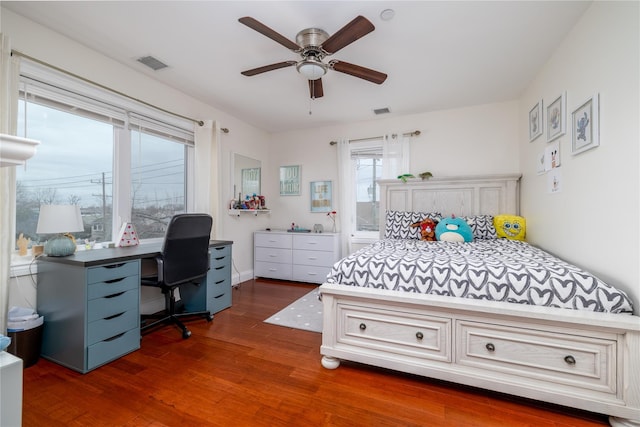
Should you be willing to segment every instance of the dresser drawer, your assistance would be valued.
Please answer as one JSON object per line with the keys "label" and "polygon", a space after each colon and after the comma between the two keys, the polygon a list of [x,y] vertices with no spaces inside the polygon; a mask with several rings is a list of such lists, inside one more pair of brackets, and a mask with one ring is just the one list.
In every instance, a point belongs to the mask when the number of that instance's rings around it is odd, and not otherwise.
{"label": "dresser drawer", "polygon": [[337,336],[338,344],[362,347],[370,350],[377,350],[383,355],[393,354],[410,357],[414,359],[425,359],[446,362],[451,362],[451,319],[411,313],[396,312],[388,310],[339,304],[337,308],[339,318]]}
{"label": "dresser drawer", "polygon": [[95,343],[117,335],[123,332],[139,327],[139,310],[130,310],[102,319],[101,319],[88,323],[87,344],[91,345]]}
{"label": "dresser drawer", "polygon": [[254,253],[255,261],[261,261],[275,263],[286,263],[290,264],[292,259],[292,251],[289,249],[280,249],[260,247],[256,247]]}
{"label": "dresser drawer", "polygon": [[292,274],[292,268],[291,264],[275,263],[256,261],[254,264],[254,275],[257,277],[263,277],[280,279],[285,280],[291,280]]}
{"label": "dresser drawer", "polygon": [[317,234],[297,235],[293,236],[293,249],[311,250],[322,251],[326,251],[330,252],[334,251],[334,239],[333,235],[324,235],[315,233]]}
{"label": "dresser drawer", "polygon": [[106,282],[130,276],[139,275],[140,273],[140,261],[136,260],[122,263],[118,263],[96,267],[91,267],[87,269],[87,283],[90,284],[98,282]]}
{"label": "dresser drawer", "polygon": [[100,282],[89,284],[87,290],[89,300],[116,294],[127,290],[138,289],[140,279],[138,275],[134,275],[105,282]]}
{"label": "dresser drawer", "polygon": [[322,266],[302,265],[295,265],[295,263],[292,267],[292,280],[297,281],[315,283],[319,284],[325,282],[327,277],[331,270],[331,267]]}
{"label": "dresser drawer", "polygon": [[100,298],[96,298],[87,302],[87,319],[89,323],[97,320],[106,318],[123,312],[132,309],[138,311],[139,309],[139,289],[135,289],[122,292]]}
{"label": "dresser drawer", "polygon": [[292,236],[287,234],[265,233],[254,233],[254,242],[255,246],[275,248],[292,249]]}
{"label": "dresser drawer", "polygon": [[314,266],[331,267],[335,261],[333,252],[316,251],[308,250],[293,250],[293,263],[296,264]]}
{"label": "dresser drawer", "polygon": [[616,393],[616,342],[614,337],[610,340],[599,338],[587,337],[521,328],[512,328],[473,322],[459,321],[457,325],[457,334],[459,338],[458,353],[458,362],[462,365],[467,365],[547,381],[611,393]]}
{"label": "dresser drawer", "polygon": [[125,354],[140,348],[140,330],[136,328],[96,343],[87,348],[87,370],[93,369],[112,360],[120,357]]}

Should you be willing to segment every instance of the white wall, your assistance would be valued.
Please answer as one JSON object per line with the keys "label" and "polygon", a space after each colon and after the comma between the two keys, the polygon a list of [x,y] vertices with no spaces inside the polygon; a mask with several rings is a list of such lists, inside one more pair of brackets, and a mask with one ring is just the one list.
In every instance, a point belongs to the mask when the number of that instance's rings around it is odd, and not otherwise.
{"label": "white wall", "polygon": [[[518,119],[519,105],[517,101],[508,102],[388,118],[375,121],[297,131],[279,133],[272,136],[270,158],[271,170],[266,170],[265,193],[277,202],[273,206],[270,224],[272,228],[286,228],[293,222],[309,229],[317,222],[330,229],[331,222],[324,213],[309,213],[309,182],[319,180],[337,181],[336,148],[328,143],[341,138],[352,139],[372,137],[392,133],[402,133],[420,130],[422,134],[411,139],[411,159],[409,172],[415,175],[429,170],[436,176],[448,176],[465,174],[512,173],[519,171],[518,157]],[[302,166],[302,195],[279,197],[278,172],[279,165],[298,164]],[[341,209],[334,197],[334,207],[338,212],[338,224]]]}
{"label": "white wall", "polygon": [[[606,281],[627,291],[634,300],[637,314],[640,302],[639,255],[639,131],[640,31],[638,2],[596,2],[588,10],[522,96],[519,115],[520,169],[523,173],[521,210],[527,221],[527,233],[529,241],[596,274]],[[527,117],[529,109],[542,97],[547,104],[563,91],[567,92],[568,120],[572,111],[594,93],[600,94],[600,146],[576,156],[571,156],[571,130],[560,139],[562,189],[560,193],[548,194],[546,186],[546,175],[536,175],[535,163],[537,156],[548,145],[543,135],[533,142],[528,141]]]}

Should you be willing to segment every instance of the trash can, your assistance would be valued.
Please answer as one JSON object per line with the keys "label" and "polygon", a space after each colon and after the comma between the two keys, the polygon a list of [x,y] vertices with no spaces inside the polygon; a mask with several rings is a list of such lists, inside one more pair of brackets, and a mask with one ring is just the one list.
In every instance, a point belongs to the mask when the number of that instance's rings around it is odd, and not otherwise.
{"label": "trash can", "polygon": [[8,312],[7,336],[11,338],[11,342],[6,351],[23,360],[23,367],[26,368],[35,364],[39,359],[42,344],[43,316],[38,316],[36,312],[30,309],[12,307]]}

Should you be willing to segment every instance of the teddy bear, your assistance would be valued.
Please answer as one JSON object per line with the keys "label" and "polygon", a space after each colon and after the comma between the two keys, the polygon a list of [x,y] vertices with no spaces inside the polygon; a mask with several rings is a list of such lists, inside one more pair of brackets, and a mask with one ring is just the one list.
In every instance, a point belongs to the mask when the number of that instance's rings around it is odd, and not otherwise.
{"label": "teddy bear", "polygon": [[435,229],[436,227],[436,222],[429,218],[425,218],[419,222],[413,224],[409,227],[415,228],[416,227],[420,227],[420,232],[421,240],[428,241],[436,241]]}

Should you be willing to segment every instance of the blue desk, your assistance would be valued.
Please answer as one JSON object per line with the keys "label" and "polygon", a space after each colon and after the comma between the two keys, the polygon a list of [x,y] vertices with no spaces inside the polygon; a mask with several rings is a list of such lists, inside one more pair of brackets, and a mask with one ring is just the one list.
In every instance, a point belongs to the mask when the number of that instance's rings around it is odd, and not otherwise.
{"label": "blue desk", "polygon": [[[39,257],[38,264],[37,312],[44,317],[43,339],[41,355],[45,358],[80,372],[85,373],[140,348],[140,271],[141,259],[154,257],[160,253],[162,243],[156,243],[124,248],[115,248],[80,251],[69,257]],[[231,306],[231,241],[211,241],[210,246],[211,268],[202,287],[182,288],[181,297],[187,311],[198,311],[209,310],[212,314]]]}

